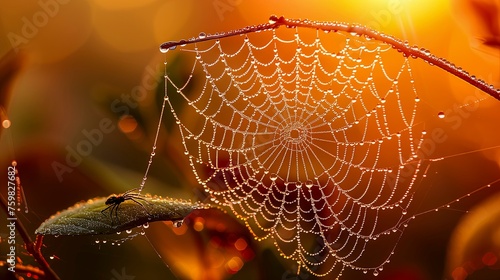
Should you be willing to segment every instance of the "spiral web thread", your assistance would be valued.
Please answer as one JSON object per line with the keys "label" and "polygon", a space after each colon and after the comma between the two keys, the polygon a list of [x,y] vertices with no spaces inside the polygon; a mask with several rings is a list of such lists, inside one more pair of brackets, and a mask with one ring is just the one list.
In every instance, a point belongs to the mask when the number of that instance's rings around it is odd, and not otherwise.
{"label": "spiral web thread", "polygon": [[237,217],[244,221],[257,240],[271,239],[282,256],[297,262],[299,269],[304,268],[312,274],[323,276],[331,274],[340,277],[346,268],[378,274],[390,257],[408,221],[407,210],[412,201],[415,186],[421,179],[425,163],[418,153],[426,132],[418,123],[419,102],[408,58],[399,53],[389,44],[347,32],[330,32],[296,27],[264,30],[260,32],[180,45],[176,50],[189,66],[190,71],[183,80],[165,75],[166,87],[172,89],[164,96],[178,125],[185,152],[197,180],[216,204],[230,208]]}

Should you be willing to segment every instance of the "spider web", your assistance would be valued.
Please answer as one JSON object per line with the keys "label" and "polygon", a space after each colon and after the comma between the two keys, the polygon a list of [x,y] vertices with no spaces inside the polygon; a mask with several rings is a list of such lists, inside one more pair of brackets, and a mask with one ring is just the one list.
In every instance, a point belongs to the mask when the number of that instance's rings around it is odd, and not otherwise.
{"label": "spider web", "polygon": [[[419,150],[426,136],[420,112],[419,100],[408,57],[400,54],[389,44],[350,32],[332,32],[295,27],[268,30],[206,41],[204,32],[191,43],[181,45],[176,49],[190,68],[186,79],[181,81],[166,74],[165,97],[178,126],[185,152],[197,180],[216,204],[230,208],[235,215],[243,220],[257,240],[271,239],[282,256],[295,261],[312,274],[322,276],[330,274],[340,277],[346,268],[377,274],[389,260],[410,218],[407,214],[415,193],[415,187],[422,179],[429,162]],[[378,258],[366,257],[368,251],[377,251]]]}

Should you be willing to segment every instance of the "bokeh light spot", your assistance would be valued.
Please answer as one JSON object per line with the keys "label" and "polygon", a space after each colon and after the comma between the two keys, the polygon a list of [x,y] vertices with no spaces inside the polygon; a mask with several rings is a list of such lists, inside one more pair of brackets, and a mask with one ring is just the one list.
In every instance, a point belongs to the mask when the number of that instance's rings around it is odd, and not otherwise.
{"label": "bokeh light spot", "polygon": [[129,115],[125,115],[120,119],[118,124],[120,131],[121,131],[126,134],[131,133],[137,128],[137,122],[134,117],[133,117]]}
{"label": "bokeh light spot", "polygon": [[483,255],[482,260],[483,263],[488,266],[492,266],[496,264],[498,260],[498,257],[492,252],[488,252]]}
{"label": "bokeh light spot", "polygon": [[197,232],[198,230],[198,232],[203,230],[204,229],[204,225],[205,221],[203,218],[199,217],[198,216],[195,220],[194,225],[193,223],[193,227]]}
{"label": "bokeh light spot", "polygon": [[2,123],[2,127],[7,129],[8,128],[11,126],[11,121],[9,120],[4,120]]}
{"label": "bokeh light spot", "polygon": [[235,273],[241,269],[243,265],[243,260],[242,262],[241,258],[234,256],[236,257],[232,257],[226,264],[226,266],[229,272],[231,273]]}
{"label": "bokeh light spot", "polygon": [[234,244],[235,248],[240,251],[242,251],[246,249],[248,245],[244,238],[239,238]]}

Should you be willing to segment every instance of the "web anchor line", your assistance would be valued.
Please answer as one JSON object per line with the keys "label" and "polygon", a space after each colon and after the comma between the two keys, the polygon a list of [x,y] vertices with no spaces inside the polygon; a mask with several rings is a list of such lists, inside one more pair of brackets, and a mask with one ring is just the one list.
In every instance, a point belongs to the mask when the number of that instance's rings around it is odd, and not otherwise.
{"label": "web anchor line", "polygon": [[160,51],[163,52],[174,49],[178,46],[225,38],[233,36],[251,33],[278,28],[282,26],[291,27],[301,27],[317,29],[324,31],[342,31],[359,35],[363,35],[368,37],[391,45],[406,57],[419,58],[448,72],[463,80],[500,101],[500,88],[496,88],[492,85],[481,79],[476,78],[475,76],[468,73],[467,71],[447,60],[434,55],[429,50],[415,46],[410,46],[408,42],[361,25],[337,22],[321,22],[306,20],[288,19],[282,16],[278,17],[273,15],[269,19],[269,23],[245,27],[245,28],[234,30],[213,35],[210,34],[202,38],[194,38],[187,40],[174,41],[166,42],[160,45]]}

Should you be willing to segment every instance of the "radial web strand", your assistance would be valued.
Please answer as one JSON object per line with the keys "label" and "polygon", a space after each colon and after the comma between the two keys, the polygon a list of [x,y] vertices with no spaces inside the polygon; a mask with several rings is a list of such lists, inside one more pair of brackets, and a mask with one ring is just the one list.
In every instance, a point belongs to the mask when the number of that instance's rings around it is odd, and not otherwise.
{"label": "radial web strand", "polygon": [[[166,72],[166,100],[178,126],[184,149],[196,178],[214,203],[228,208],[243,221],[258,240],[271,239],[282,256],[297,262],[298,266],[315,275],[341,276],[346,268],[377,274],[390,259],[409,219],[407,212],[413,200],[416,185],[421,181],[430,162],[419,151],[426,135],[409,58],[397,52],[390,44],[348,32],[325,32],[320,30],[295,27],[270,29],[205,41],[202,33],[198,41],[179,45],[175,51],[190,70],[185,79],[173,78]],[[377,258],[366,254],[377,250]],[[392,245],[382,247],[379,242]]]}

